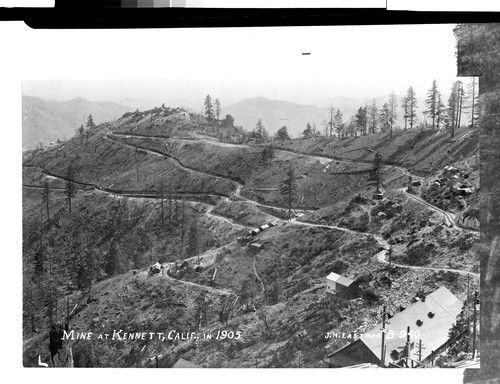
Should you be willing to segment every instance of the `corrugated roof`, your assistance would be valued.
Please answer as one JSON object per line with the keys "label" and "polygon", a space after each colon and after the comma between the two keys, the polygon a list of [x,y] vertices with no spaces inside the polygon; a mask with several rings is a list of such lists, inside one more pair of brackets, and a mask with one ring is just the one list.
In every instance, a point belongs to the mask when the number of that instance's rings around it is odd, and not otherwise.
{"label": "corrugated roof", "polygon": [[[413,304],[404,310],[394,315],[386,324],[386,330],[385,344],[386,348],[385,363],[394,362],[390,355],[393,350],[400,351],[404,349],[406,342],[406,335],[407,327],[410,326],[410,331],[420,331],[420,337],[410,337],[410,343],[414,343],[413,349],[410,352],[410,358],[418,358],[418,345],[420,340],[422,340],[422,360],[423,360],[448,341],[448,332],[455,322],[458,314],[460,313],[463,303],[450,292],[446,287],[443,286],[438,289],[427,296],[424,301],[419,301]],[[362,335],[359,340],[362,342],[380,359],[381,355],[381,323]],[[332,357],[348,346],[345,346],[329,356]],[[423,322],[420,327],[416,325],[417,319]],[[435,315],[431,318],[428,315],[429,311]],[[393,332],[394,337],[389,337],[389,331]]]}
{"label": "corrugated roof", "polygon": [[333,272],[332,272],[325,278],[327,279],[335,282],[339,284],[343,285],[347,287],[351,285],[354,281],[347,278],[343,276],[337,274]]}
{"label": "corrugated roof", "polygon": [[[410,338],[410,342],[415,344],[410,353],[410,357],[418,357],[418,342],[422,339],[422,359],[424,359],[444,344],[448,339],[448,332],[455,322],[458,314],[460,313],[463,303],[450,292],[446,287],[443,286],[438,289],[427,296],[424,301],[419,301],[393,316],[386,326],[387,331],[392,330],[395,336],[389,339],[387,332],[385,345],[387,346],[385,361],[387,363],[391,361],[390,353],[395,349],[399,351],[405,346],[407,326],[410,326],[410,331],[420,331],[420,338]],[[375,355],[380,356],[381,352],[381,337],[371,338],[363,337],[362,340]],[[376,335],[381,333],[381,324],[364,334]],[[422,324],[419,328],[416,324],[417,320],[421,320]],[[428,317],[429,312],[435,313],[433,318]],[[401,331],[404,333],[403,337],[399,337]]]}

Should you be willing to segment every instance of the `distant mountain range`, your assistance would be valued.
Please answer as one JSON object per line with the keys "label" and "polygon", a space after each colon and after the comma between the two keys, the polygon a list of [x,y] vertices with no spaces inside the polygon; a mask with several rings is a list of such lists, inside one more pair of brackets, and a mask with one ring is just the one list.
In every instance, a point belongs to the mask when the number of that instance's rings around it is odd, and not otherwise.
{"label": "distant mountain range", "polygon": [[22,124],[22,143],[23,149],[31,149],[35,148],[40,144],[46,145],[58,139],[64,140],[74,135],[79,126],[86,123],[89,114],[92,114],[95,123],[98,124],[116,119],[133,108],[110,102],[102,101],[91,101],[81,98],[77,98],[66,101],[54,101],[46,100],[36,97],[23,95],[22,102],[23,123]]}
{"label": "distant mountain range", "polygon": [[[327,99],[317,103],[319,105],[310,105],[298,104],[286,101],[278,100],[273,100],[262,97],[257,97],[243,100],[237,103],[222,108],[222,118],[226,114],[231,114],[235,119],[236,124],[243,126],[243,128],[250,131],[253,130],[259,118],[261,119],[263,124],[270,134],[274,134],[283,125],[287,126],[289,134],[294,137],[299,137],[306,127],[307,123],[315,124],[317,130],[324,131],[323,122],[329,118],[329,107],[330,105],[341,110],[345,122],[355,115],[359,107],[372,103],[373,99],[357,99],[338,97]],[[418,108],[417,113],[418,120],[422,122],[423,116],[421,113],[425,108],[425,98],[417,99]],[[379,109],[388,100],[389,95],[374,98]],[[398,105],[398,124],[402,125],[403,121],[401,109],[399,105],[402,96],[397,95]]]}

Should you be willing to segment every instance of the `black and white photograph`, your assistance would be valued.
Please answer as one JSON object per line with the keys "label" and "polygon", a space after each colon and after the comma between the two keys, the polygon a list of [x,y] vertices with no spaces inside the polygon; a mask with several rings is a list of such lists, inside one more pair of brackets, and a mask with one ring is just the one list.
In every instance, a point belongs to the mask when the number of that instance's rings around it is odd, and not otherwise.
{"label": "black and white photograph", "polygon": [[[131,77],[117,63],[115,77],[109,70],[93,78],[86,75],[22,79],[22,278],[23,363],[24,367],[203,368],[480,368],[480,222],[479,138],[481,102],[479,76],[457,75],[457,47],[469,26],[457,24],[426,24],[242,29],[175,31],[183,39],[147,41],[149,30],[144,35],[144,46],[124,38],[112,45],[115,62],[134,60],[137,66]],[[62,59],[64,66],[79,56],[92,55],[92,71],[107,59],[77,40]]]}
{"label": "black and white photograph", "polygon": [[[322,19],[305,8],[302,25],[298,11],[270,9],[246,15],[248,10],[218,11],[209,7],[205,14],[172,11],[172,24],[167,26],[137,10],[138,26],[130,27],[125,11],[108,30],[106,11],[92,23],[91,8],[77,15],[24,18],[24,23],[0,23],[0,35],[14,37],[4,41],[0,103],[4,107],[2,165],[4,277],[2,283],[5,339],[2,360],[20,378],[36,382],[141,381],[301,381],[498,383],[500,205],[498,181],[500,25],[487,15],[385,14],[372,10],[373,20],[355,12],[343,19],[329,10]],[[150,3],[129,1],[139,8]]]}

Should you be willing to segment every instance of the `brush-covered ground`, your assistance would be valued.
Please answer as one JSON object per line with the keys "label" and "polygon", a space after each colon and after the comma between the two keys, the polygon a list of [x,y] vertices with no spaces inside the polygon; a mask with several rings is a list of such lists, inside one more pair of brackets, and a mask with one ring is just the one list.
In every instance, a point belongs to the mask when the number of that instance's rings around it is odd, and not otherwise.
{"label": "brush-covered ground", "polygon": [[453,139],[447,129],[436,130],[428,129],[424,130],[416,129],[403,130],[393,133],[392,138],[390,133],[337,139],[315,138],[290,140],[280,143],[279,147],[301,153],[314,154],[359,162],[373,162],[375,153],[379,152],[387,164],[395,164],[409,169],[412,173],[426,175],[434,172],[449,164],[464,160],[474,153],[478,153],[479,131],[462,127],[457,129]]}
{"label": "brush-covered ground", "polygon": [[[450,212],[456,220],[478,208],[477,195],[448,199],[450,190],[430,194],[430,185],[440,174],[443,164],[452,164],[461,169],[460,181],[478,187],[476,132],[458,131],[456,140],[450,143],[443,132],[402,132],[389,136],[375,136],[330,141],[319,138],[282,143],[283,148],[225,143],[213,138],[216,132],[204,118],[178,109],[159,108],[149,111],[132,113],[44,151],[33,151],[23,154],[23,252],[24,366],[37,366],[39,354],[44,362],[51,360],[47,347],[50,323],[69,321],[70,330],[95,333],[92,340],[66,340],[62,350],[71,352],[76,366],[126,367],[171,366],[181,357],[204,367],[326,367],[324,357],[350,341],[324,338],[329,331],[361,333],[379,323],[383,304],[392,314],[443,284],[462,300],[467,296],[467,283],[474,289],[478,283],[478,232],[445,223],[440,208]],[[358,282],[363,295],[356,300],[343,300],[325,291],[325,277],[332,271]],[[385,155],[380,178],[388,199],[400,206],[397,210],[372,199],[376,184],[372,165],[374,149]],[[297,187],[291,222],[287,222],[288,208],[278,189],[290,166],[294,167]],[[426,175],[412,193],[434,205],[430,206],[403,193],[408,183],[408,167],[412,174]],[[273,221],[278,224],[251,237],[262,249],[236,241],[254,228]],[[120,340],[98,339],[99,333],[112,335],[114,330],[130,333],[147,332],[146,338]],[[148,275],[148,266],[159,260],[164,267],[158,275]],[[75,188],[69,213],[68,179]],[[392,246],[390,279],[386,252]],[[170,341],[169,331],[182,333],[183,337]],[[163,333],[163,337],[150,337],[148,332]],[[446,147],[430,149],[436,142]],[[184,258],[189,265],[179,266]]]}

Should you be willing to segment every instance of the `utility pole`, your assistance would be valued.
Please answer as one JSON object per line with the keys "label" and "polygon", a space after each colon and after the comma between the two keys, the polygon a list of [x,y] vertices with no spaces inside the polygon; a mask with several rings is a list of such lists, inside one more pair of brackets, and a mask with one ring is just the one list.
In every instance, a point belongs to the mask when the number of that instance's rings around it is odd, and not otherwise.
{"label": "utility pole", "polygon": [[[466,323],[467,335],[470,331],[470,312],[469,308],[470,304],[470,293],[469,295],[470,289],[470,276],[468,273],[467,278],[467,312],[466,316],[467,321]],[[466,353],[470,352],[469,351],[469,339],[470,338],[466,337]]]}
{"label": "utility pole", "polygon": [[184,257],[184,235],[185,217],[185,198],[183,195],[182,202],[182,213],[181,232],[181,253]]}
{"label": "utility pole", "polygon": [[476,289],[474,299],[474,313],[473,332],[473,356],[472,356],[475,360],[476,354],[476,334],[477,314],[477,301],[478,293]]}
{"label": "utility pole", "polygon": [[136,178],[138,184],[139,182],[139,175],[138,158],[138,148],[139,147],[135,146],[135,151],[136,167]]}
{"label": "utility pole", "polygon": [[381,363],[381,367],[385,367],[385,329],[386,321],[385,323],[386,311],[386,305],[383,306],[382,319],[382,334],[381,353],[381,360],[380,358]]}
{"label": "utility pole", "polygon": [[410,326],[407,326],[407,336],[406,347],[406,351],[407,365],[408,367],[408,359],[410,356]]}
{"label": "utility pole", "polygon": [[161,209],[161,227],[165,226],[164,225],[164,190],[163,183],[161,183],[160,186],[160,191]]}
{"label": "utility pole", "polygon": [[388,253],[389,258],[388,263],[388,277],[390,281],[391,275],[391,265],[392,251],[393,253],[392,248],[392,246],[390,246]]}
{"label": "utility pole", "polygon": [[170,182],[169,195],[169,228],[171,228],[172,209],[172,182]]}

